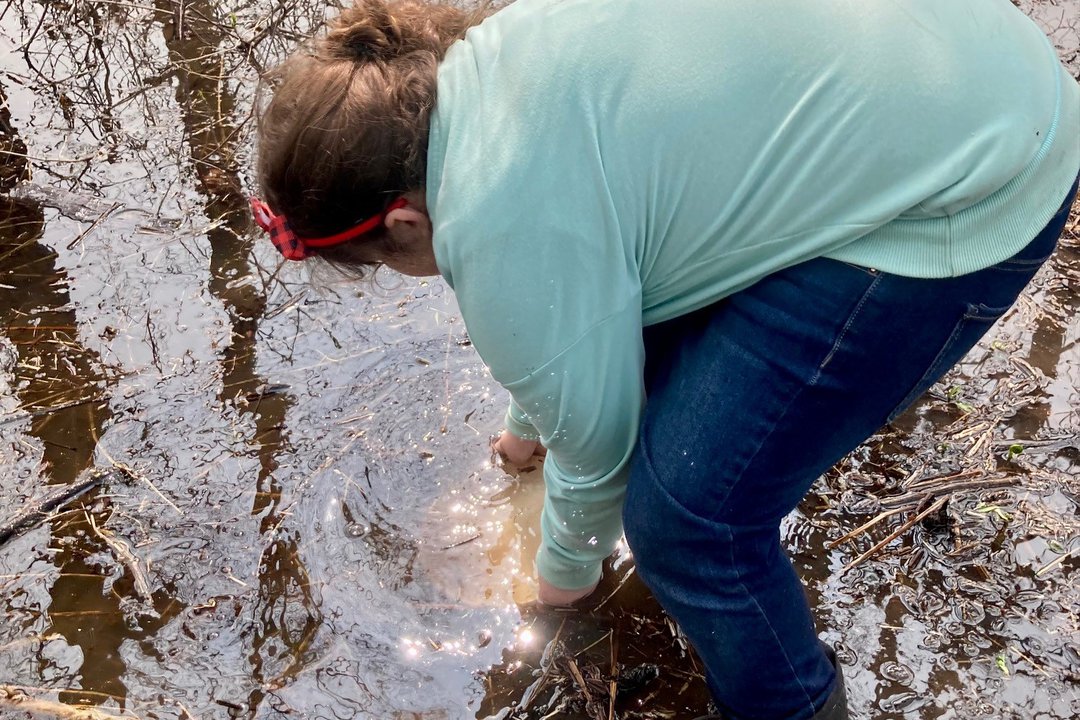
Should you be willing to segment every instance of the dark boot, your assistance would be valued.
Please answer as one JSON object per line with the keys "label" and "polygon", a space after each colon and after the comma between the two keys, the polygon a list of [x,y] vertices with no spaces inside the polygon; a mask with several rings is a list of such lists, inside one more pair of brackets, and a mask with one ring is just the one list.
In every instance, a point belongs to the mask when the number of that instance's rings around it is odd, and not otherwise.
{"label": "dark boot", "polygon": [[833,690],[824,706],[813,716],[813,720],[849,720],[848,706],[843,673],[834,652],[829,648],[828,653],[837,673],[837,680]]}
{"label": "dark boot", "polygon": [[[828,647],[827,652],[836,670],[837,676],[837,681],[833,691],[822,708],[813,716],[813,720],[849,720],[849,716],[844,679],[842,670],[833,651]],[[724,716],[715,714],[700,717],[695,720],[725,720]]]}

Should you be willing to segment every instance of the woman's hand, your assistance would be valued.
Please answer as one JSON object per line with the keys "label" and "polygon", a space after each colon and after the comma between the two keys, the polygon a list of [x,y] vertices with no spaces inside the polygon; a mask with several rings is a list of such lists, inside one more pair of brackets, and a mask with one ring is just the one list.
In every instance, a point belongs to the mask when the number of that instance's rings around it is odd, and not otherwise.
{"label": "woman's hand", "polygon": [[492,449],[513,464],[519,465],[527,461],[536,453],[544,450],[542,445],[537,440],[524,440],[505,429],[492,443]]}
{"label": "woman's hand", "polygon": [[577,590],[566,590],[555,587],[540,577],[539,582],[538,601],[544,605],[560,607],[561,606],[568,606],[581,599],[591,594],[597,587],[596,583],[588,587]]}

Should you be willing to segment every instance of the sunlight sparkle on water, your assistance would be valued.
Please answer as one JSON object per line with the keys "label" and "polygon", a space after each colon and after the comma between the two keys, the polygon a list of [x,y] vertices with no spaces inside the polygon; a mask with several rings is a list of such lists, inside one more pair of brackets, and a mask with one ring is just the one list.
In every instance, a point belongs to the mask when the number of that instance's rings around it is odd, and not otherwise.
{"label": "sunlight sparkle on water", "polygon": [[402,642],[404,646],[404,653],[407,658],[414,659],[419,657],[420,652],[417,641],[407,638],[402,638]]}

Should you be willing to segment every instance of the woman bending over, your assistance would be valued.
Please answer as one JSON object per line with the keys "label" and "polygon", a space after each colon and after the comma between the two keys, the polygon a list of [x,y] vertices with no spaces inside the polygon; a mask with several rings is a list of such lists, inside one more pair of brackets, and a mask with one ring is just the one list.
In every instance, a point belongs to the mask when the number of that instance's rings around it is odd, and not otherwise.
{"label": "woman bending over", "polygon": [[706,667],[709,686],[726,719],[847,719],[843,683],[833,655],[817,638],[804,591],[779,541],[779,525],[821,473],[904,409],[960,358],[1009,307],[1054,247],[1073,199],[1080,162],[1080,90],[1037,27],[1006,0],[911,0],[901,3],[782,0],[727,4],[713,0],[519,0],[476,24],[463,9],[408,0],[363,0],[333,22],[327,34],[288,60],[260,126],[258,219],[287,259],[319,258],[360,275],[380,263],[410,275],[441,275],[454,290],[471,339],[491,374],[513,397],[498,446],[510,459],[524,459],[541,443],[548,449],[538,565],[541,602],[569,604],[595,589],[603,561],[624,531],[643,580],[692,641]]}

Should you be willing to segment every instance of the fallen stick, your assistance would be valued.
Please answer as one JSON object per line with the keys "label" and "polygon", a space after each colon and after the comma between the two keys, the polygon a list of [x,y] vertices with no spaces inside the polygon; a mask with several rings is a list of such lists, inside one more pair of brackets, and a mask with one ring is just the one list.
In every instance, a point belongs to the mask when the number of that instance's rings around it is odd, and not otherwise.
{"label": "fallen stick", "polygon": [[138,472],[133,468],[125,464],[117,462],[113,460],[113,467],[118,470],[131,480],[137,480],[144,483],[180,516],[184,516],[183,511],[178,507],[166,496],[144,475]]}
{"label": "fallen stick", "polygon": [[854,560],[850,562],[841,569],[840,574],[844,574],[879,551],[912,527],[919,521],[940,509],[949,500],[948,496],[940,498],[927,508],[904,523],[893,533]]}
{"label": "fallen stick", "polygon": [[896,514],[903,512],[903,507],[885,511],[879,514],[869,521],[855,529],[832,541],[826,545],[826,549],[832,549],[861,534],[869,529],[881,521]]}
{"label": "fallen stick", "polygon": [[21,645],[27,644],[38,643],[44,644],[56,639],[61,639],[64,637],[58,633],[52,633],[48,635],[35,635],[22,638],[18,638],[9,642],[0,645],[0,652],[12,649]]}
{"label": "fallen stick", "polygon": [[49,519],[52,511],[91,489],[110,479],[118,479],[124,476],[123,470],[116,468],[103,469],[98,468],[90,470],[83,478],[71,484],[59,487],[40,500],[30,502],[27,507],[18,512],[10,519],[0,522],[0,545]]}
{"label": "fallen stick", "polygon": [[608,720],[615,720],[615,705],[618,692],[618,686],[619,668],[617,663],[618,651],[618,632],[609,634],[610,639],[610,667],[609,690]]}
{"label": "fallen stick", "polygon": [[1061,555],[1044,566],[1034,574],[1036,577],[1040,577],[1062,563],[1067,559],[1071,558],[1075,554],[1075,550]]}
{"label": "fallen stick", "polygon": [[1013,476],[995,479],[987,478],[969,481],[959,481],[942,483],[935,487],[928,487],[919,491],[896,496],[883,498],[880,503],[882,509],[906,509],[917,504],[928,496],[937,498],[965,490],[979,490],[1009,487],[1016,484],[1016,480]]}
{"label": "fallen stick", "polygon": [[568,658],[568,667],[570,672],[578,686],[581,690],[586,699],[587,704],[591,704],[593,699],[586,682],[573,658]]}
{"label": "fallen stick", "polygon": [[[528,710],[530,705],[544,688],[548,682],[552,670],[555,665],[555,658],[551,656],[545,666],[543,655],[541,658],[541,665],[543,668],[543,673],[540,678],[526,689],[519,707],[522,713]],[[566,618],[564,617],[554,637],[548,644],[545,649],[544,654],[550,649],[553,655],[558,648],[558,644],[562,633],[566,623]]]}
{"label": "fallen stick", "polygon": [[137,559],[125,542],[117,538],[109,531],[98,527],[93,517],[89,512],[84,512],[86,519],[92,530],[112,551],[117,558],[128,570],[132,576],[135,590],[138,595],[152,606],[153,600],[149,583]]}
{"label": "fallen stick", "polygon": [[87,398],[58,405],[49,407],[40,407],[31,409],[27,408],[19,408],[10,416],[0,419],[0,426],[20,421],[29,418],[34,418],[96,402],[101,401],[101,395]]}
{"label": "fallen stick", "polygon": [[935,476],[936,477],[925,478],[912,482],[902,488],[909,492],[918,492],[930,487],[937,485],[939,486],[948,481],[956,481],[968,479],[983,475],[983,473],[979,470],[968,469],[957,473]]}
{"label": "fallen stick", "polygon": [[80,705],[70,705],[54,701],[34,698],[15,688],[0,684],[0,708],[11,708],[28,713],[32,716],[44,718],[59,718],[63,720],[116,720],[137,718],[132,715],[116,715],[99,710],[90,706]]}

